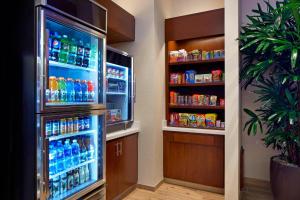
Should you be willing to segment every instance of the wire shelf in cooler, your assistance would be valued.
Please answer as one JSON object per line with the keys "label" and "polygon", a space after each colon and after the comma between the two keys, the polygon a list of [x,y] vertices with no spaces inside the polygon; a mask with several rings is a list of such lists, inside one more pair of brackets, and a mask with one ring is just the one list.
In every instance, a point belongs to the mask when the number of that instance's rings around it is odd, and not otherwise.
{"label": "wire shelf in cooler", "polygon": [[49,65],[53,67],[63,68],[76,70],[80,70],[93,72],[97,72],[98,71],[94,68],[84,67],[82,67],[70,64],[62,63],[54,61],[49,61]]}
{"label": "wire shelf in cooler", "polygon": [[127,81],[127,80],[123,78],[111,77],[107,77],[107,79],[116,80]]}
{"label": "wire shelf in cooler", "polygon": [[94,102],[48,102],[47,101],[46,106],[65,106],[80,105],[91,105],[96,103]]}
{"label": "wire shelf in cooler", "polygon": [[59,200],[64,199],[70,196],[83,189],[87,187],[97,181],[93,180],[90,180],[73,188],[62,194],[57,197],[50,198],[50,200]]}
{"label": "wire shelf in cooler", "polygon": [[88,131],[83,131],[70,133],[66,133],[61,135],[53,136],[48,137],[49,141],[53,141],[62,139],[72,137],[83,135],[88,135],[97,133],[96,132],[96,130],[86,130]]}
{"label": "wire shelf in cooler", "polygon": [[57,173],[54,175],[49,175],[49,179],[52,179],[63,174],[73,170],[81,167],[88,164],[92,163],[96,161],[95,159],[91,159],[91,160],[86,161],[75,166],[69,168]]}
{"label": "wire shelf in cooler", "polygon": [[107,95],[126,95],[128,93],[116,92],[106,92]]}

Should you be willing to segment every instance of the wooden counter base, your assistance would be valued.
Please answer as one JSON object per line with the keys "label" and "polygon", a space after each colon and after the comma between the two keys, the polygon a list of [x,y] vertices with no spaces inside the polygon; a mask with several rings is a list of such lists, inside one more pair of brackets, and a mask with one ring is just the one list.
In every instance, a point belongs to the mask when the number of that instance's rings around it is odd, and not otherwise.
{"label": "wooden counter base", "polygon": [[217,188],[224,188],[224,136],[203,134],[198,134],[164,131],[163,141],[164,157],[164,177],[168,179],[173,179],[202,185]]}

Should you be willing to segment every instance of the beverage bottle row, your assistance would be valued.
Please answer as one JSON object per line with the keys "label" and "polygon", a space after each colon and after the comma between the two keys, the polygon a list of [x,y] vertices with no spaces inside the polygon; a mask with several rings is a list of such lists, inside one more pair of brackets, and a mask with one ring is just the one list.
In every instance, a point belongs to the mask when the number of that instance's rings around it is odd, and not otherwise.
{"label": "beverage bottle row", "polygon": [[94,158],[94,150],[95,152],[94,146],[90,141],[90,137],[81,136],[83,137],[77,137],[72,139],[72,144],[70,143],[70,139],[63,140],[59,140],[56,142],[51,142],[49,146],[49,174],[50,176],[68,169],[72,167],[76,167],[79,164],[90,160]]}
{"label": "beverage bottle row", "polygon": [[82,184],[89,181],[90,179],[90,172],[89,165],[85,165],[83,166],[78,168],[70,171],[54,178],[49,180],[49,195],[48,199],[53,198],[57,198],[61,195],[62,195],[68,191],[73,189]]}
{"label": "beverage bottle row", "polygon": [[70,39],[68,35],[64,34],[61,36],[59,33],[55,32],[54,33],[50,31],[49,36],[48,42],[49,52],[49,59],[57,62],[66,63],[79,66],[86,67],[95,67],[96,63],[97,54],[96,50],[96,46],[91,49],[90,43],[86,43],[84,44],[82,40],[78,40],[74,38]]}
{"label": "beverage bottle row", "polygon": [[91,118],[89,117],[84,117],[78,118],[80,117],[76,117],[72,118],[63,118],[59,120],[52,120],[46,121],[45,128],[45,134],[46,136],[50,136],[54,135],[54,136],[62,134],[71,133],[88,130],[91,128]]}
{"label": "beverage bottle row", "polygon": [[95,100],[95,96],[94,85],[92,81],[89,81],[77,79],[75,81],[71,78],[67,78],[67,80],[63,77],[56,78],[55,76],[50,76],[49,79],[49,89],[46,90],[46,102],[92,102]]}

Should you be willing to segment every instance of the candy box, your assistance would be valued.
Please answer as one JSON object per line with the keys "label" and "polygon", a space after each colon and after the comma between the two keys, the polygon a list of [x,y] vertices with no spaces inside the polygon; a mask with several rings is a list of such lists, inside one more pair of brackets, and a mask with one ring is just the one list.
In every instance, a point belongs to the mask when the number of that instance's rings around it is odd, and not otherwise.
{"label": "candy box", "polygon": [[204,75],[202,74],[196,74],[195,77],[195,83],[204,83]]}
{"label": "candy box", "polygon": [[210,100],[209,105],[212,106],[216,106],[217,104],[217,96],[213,95],[211,97],[210,95]]}
{"label": "candy box", "polygon": [[211,127],[212,128],[216,126],[216,124],[217,114],[213,113],[208,113],[210,114],[205,114],[206,124],[207,127]]}
{"label": "candy box", "polygon": [[205,115],[203,114],[198,114],[196,115],[197,127],[204,128],[206,127],[205,119]]}
{"label": "candy box", "polygon": [[207,83],[212,82],[212,74],[204,74],[204,82]]}
{"label": "candy box", "polygon": [[189,119],[188,114],[184,113],[179,113],[179,126],[186,127],[188,126],[188,121]]}
{"label": "candy box", "polygon": [[212,81],[217,82],[217,81],[221,81],[222,79],[222,70],[214,70],[211,72],[212,76]]}
{"label": "candy box", "polygon": [[185,72],[185,76],[187,77],[185,77],[186,83],[195,83],[195,77],[196,71],[194,70],[189,70]]}
{"label": "candy box", "polygon": [[189,118],[188,125],[189,127],[196,128],[197,126],[196,114],[188,114],[188,120]]}

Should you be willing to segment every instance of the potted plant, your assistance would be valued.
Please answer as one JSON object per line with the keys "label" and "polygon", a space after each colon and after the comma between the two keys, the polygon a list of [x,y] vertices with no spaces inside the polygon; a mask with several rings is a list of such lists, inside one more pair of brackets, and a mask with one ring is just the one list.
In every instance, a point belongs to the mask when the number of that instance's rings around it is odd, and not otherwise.
{"label": "potted plant", "polygon": [[242,56],[242,68],[240,74],[241,87],[246,90],[248,89],[258,95],[254,102],[259,102],[260,106],[254,110],[243,109],[249,115],[249,119],[245,124],[244,130],[248,129],[246,133],[255,135],[259,131],[264,134],[263,141],[267,147],[271,146],[275,149],[281,151],[280,155],[271,158],[270,167],[270,178],[273,195],[275,200],[300,200],[300,188],[299,184],[300,178],[300,0],[284,0],[271,5],[266,0],[264,10],[259,3],[257,9],[252,10],[254,15],[248,16],[249,23],[241,27],[240,39],[240,49]]}

